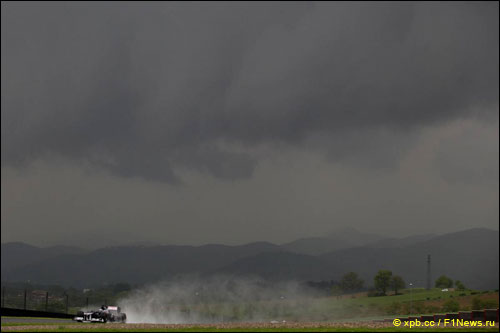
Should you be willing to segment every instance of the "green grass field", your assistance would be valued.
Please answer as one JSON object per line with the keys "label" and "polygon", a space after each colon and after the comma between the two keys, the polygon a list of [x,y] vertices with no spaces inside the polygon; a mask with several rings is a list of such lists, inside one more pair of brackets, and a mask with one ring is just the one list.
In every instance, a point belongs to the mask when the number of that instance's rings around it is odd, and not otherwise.
{"label": "green grass field", "polygon": [[[465,296],[470,296],[474,291],[469,290],[465,291],[452,291],[444,292],[439,289],[433,289],[429,290],[421,289],[406,289],[401,291],[401,295],[393,295],[381,297],[359,297],[342,299],[341,305],[346,305],[350,304],[367,306],[372,305],[381,306],[388,305],[394,302],[406,303],[413,302],[439,300],[445,300],[451,298],[458,298]],[[496,292],[488,292],[493,294]]]}
{"label": "green grass field", "polygon": [[478,297],[482,299],[488,299],[490,303],[494,303],[494,308],[498,307],[498,292],[493,291],[480,293],[473,291],[453,291],[443,292],[439,289],[426,290],[424,289],[402,290],[402,295],[397,295],[378,297],[368,297],[365,295],[357,295],[337,297],[328,297],[298,301],[294,305],[292,300],[289,307],[282,305],[279,313],[283,319],[290,320],[297,319],[301,321],[311,320],[318,321],[329,321],[334,320],[339,321],[368,319],[366,320],[380,319],[388,316],[407,315],[417,315],[446,312],[441,305],[446,301],[452,299],[458,302],[460,306],[459,310],[471,310],[471,301],[473,297]]}

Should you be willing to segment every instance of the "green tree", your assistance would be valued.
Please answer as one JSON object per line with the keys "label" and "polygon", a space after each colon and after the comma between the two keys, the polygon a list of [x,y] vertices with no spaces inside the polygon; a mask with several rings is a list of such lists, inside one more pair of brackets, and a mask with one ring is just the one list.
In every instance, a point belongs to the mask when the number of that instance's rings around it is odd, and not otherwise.
{"label": "green tree", "polygon": [[398,290],[406,288],[405,287],[405,282],[402,277],[398,275],[394,275],[391,280],[391,286],[393,289],[396,295],[398,295]]}
{"label": "green tree", "polygon": [[360,279],[359,278],[356,272],[349,272],[343,276],[340,282],[340,286],[343,291],[345,292],[349,292],[356,291],[360,290],[363,286],[364,281]]}
{"label": "green tree", "polygon": [[463,291],[461,290],[466,290],[466,287],[465,286],[461,281],[457,280],[456,282],[455,280],[455,285],[457,289],[458,290]]}
{"label": "green tree", "polygon": [[392,272],[388,270],[379,270],[379,271],[375,277],[374,276],[374,281],[375,287],[382,295],[386,295],[387,288],[391,285]]}
{"label": "green tree", "polygon": [[453,280],[450,278],[444,275],[441,275],[435,282],[435,287],[438,288],[451,288],[453,285]]}

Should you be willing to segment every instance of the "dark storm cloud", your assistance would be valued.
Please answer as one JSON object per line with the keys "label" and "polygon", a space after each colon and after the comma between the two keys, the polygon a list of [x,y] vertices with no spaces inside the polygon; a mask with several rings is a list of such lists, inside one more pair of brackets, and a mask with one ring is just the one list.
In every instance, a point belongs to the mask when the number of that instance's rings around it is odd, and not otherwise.
{"label": "dark storm cloud", "polygon": [[[428,125],[469,116],[478,109],[494,110],[498,103],[498,3],[403,3],[178,4],[26,5],[5,3],[2,9],[2,166],[17,165],[52,155],[89,162],[121,176],[177,183],[175,168],[197,169],[222,179],[250,178],[257,162],[252,155],[226,149],[222,143],[237,143],[249,148],[259,144],[282,143],[296,145],[312,142],[334,159],[362,154],[376,158],[385,145],[385,140],[395,141],[406,132]],[[403,147],[395,146],[386,156],[397,156]]]}

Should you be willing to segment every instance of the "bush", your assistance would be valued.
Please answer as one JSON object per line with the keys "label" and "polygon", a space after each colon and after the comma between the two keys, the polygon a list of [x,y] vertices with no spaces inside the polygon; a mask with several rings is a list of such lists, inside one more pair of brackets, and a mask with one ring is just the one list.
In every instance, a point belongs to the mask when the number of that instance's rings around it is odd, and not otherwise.
{"label": "bush", "polygon": [[425,302],[414,302],[413,307],[413,312],[416,313],[425,313],[426,311],[426,307],[424,303]]}
{"label": "bush", "polygon": [[482,298],[475,296],[477,297],[472,298],[471,305],[471,309],[474,310],[479,310],[491,308],[498,308],[498,300],[492,299],[480,299]]}
{"label": "bush", "polygon": [[482,309],[489,309],[498,308],[499,306],[499,304],[498,299],[487,299],[481,301]]}
{"label": "bush", "polygon": [[428,305],[426,311],[427,309],[426,313],[436,313],[440,311],[439,307],[432,305]]}
{"label": "bush", "polygon": [[460,281],[459,280],[455,281],[455,283],[456,289],[460,291],[465,290],[467,289],[463,283]]}
{"label": "bush", "polygon": [[471,309],[474,310],[479,310],[483,307],[481,299],[478,297],[473,297],[471,301]]}
{"label": "bush", "polygon": [[375,291],[369,291],[367,294],[368,297],[372,297],[385,296],[385,294]]}
{"label": "bush", "polygon": [[449,300],[448,300],[444,303],[442,308],[443,312],[455,312],[459,310],[459,303],[456,301],[451,299]]}
{"label": "bush", "polygon": [[386,313],[389,315],[400,314],[401,312],[401,303],[397,302],[392,302],[386,309]]}
{"label": "bush", "polygon": [[460,293],[459,296],[466,296],[466,293]]}

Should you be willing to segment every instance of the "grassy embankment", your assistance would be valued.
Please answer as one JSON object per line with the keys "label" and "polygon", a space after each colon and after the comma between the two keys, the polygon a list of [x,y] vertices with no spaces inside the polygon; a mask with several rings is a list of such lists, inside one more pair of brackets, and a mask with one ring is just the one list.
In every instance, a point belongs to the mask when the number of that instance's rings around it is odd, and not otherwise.
{"label": "grassy embankment", "polygon": [[[17,322],[2,323],[2,331],[26,328],[31,331],[55,331],[66,332],[86,330],[91,332],[104,331],[135,331],[135,330],[156,332],[163,331],[183,332],[198,331],[238,331],[242,332],[251,331],[269,332],[292,331],[334,331],[338,332],[361,331],[430,331],[424,328],[384,327],[373,327],[368,320],[408,315],[411,308],[412,315],[430,313],[446,312],[444,308],[451,299],[461,311],[470,310],[475,301],[481,304],[494,305],[489,307],[498,307],[498,291],[481,292],[473,291],[455,291],[443,292],[437,288],[429,291],[422,289],[402,290],[403,295],[398,295],[379,297],[369,297],[365,294],[347,295],[339,297],[330,297],[295,300],[289,299],[277,301],[269,301],[251,304],[260,311],[276,311],[268,315],[273,319],[286,320],[290,324],[295,321],[298,327],[280,327],[280,325],[268,325],[264,327],[257,323],[254,327],[237,327],[237,323],[231,323],[231,328],[217,327],[201,327],[195,324],[188,327],[168,327],[158,328],[153,325],[147,328],[141,328],[134,325],[129,326],[102,325],[97,328],[93,325],[81,324],[75,327],[68,324],[53,323],[34,324],[23,323],[22,318]],[[366,321],[366,327],[327,327],[320,324],[316,327],[300,328],[300,322],[323,321],[342,323],[349,321]],[[247,304],[234,303],[221,309],[227,312],[226,317],[229,321],[245,320]],[[497,328],[475,328],[474,331],[498,332]],[[440,331],[456,331],[458,328],[439,328]],[[266,323],[270,322],[265,318],[260,321]]]}

